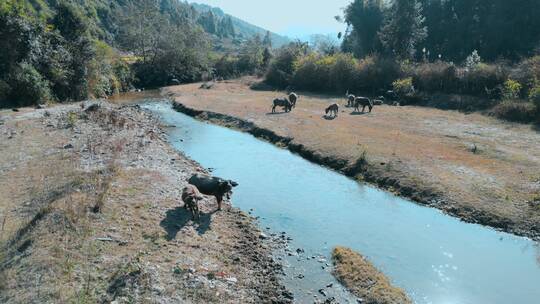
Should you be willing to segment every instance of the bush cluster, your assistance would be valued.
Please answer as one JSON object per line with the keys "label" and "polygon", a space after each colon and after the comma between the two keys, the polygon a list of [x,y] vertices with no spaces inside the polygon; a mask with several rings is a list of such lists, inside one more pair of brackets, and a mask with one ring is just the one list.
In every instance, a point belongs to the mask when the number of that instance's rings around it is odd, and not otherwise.
{"label": "bush cluster", "polygon": [[[341,94],[346,92],[376,96],[381,95],[388,90],[393,90],[406,104],[417,103],[421,101],[419,94],[441,94],[469,96],[488,101],[479,103],[488,106],[494,104],[499,105],[490,112],[495,116],[514,121],[529,122],[540,118],[540,56],[529,58],[515,64],[505,62],[483,63],[479,56],[472,55],[462,66],[439,60],[432,62],[422,62],[398,61],[390,57],[374,55],[359,59],[348,53],[323,54],[296,43],[280,49],[272,61],[266,74],[266,83],[279,88],[291,87],[300,90]],[[462,110],[478,107],[464,104]]]}
{"label": "bush cluster", "polygon": [[90,34],[88,20],[77,7],[69,2],[58,2],[54,15],[44,19],[36,15],[20,2],[14,1],[7,1],[0,4],[0,67],[0,106],[24,106],[58,100],[82,100],[90,95],[101,97],[126,87],[130,77],[126,73],[126,66],[115,56],[115,52],[105,44],[92,38]]}

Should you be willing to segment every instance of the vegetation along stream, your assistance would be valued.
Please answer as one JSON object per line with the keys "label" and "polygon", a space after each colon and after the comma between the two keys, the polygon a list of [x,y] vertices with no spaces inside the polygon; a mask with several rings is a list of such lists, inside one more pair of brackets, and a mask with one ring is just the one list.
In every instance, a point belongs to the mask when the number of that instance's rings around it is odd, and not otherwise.
{"label": "vegetation along stream", "polygon": [[[208,168],[212,168],[215,175],[234,180],[240,183],[232,198],[233,204],[260,217],[261,228],[270,227],[269,232],[279,233],[285,231],[292,239],[290,247],[295,254],[283,256],[286,275],[285,281],[297,300],[303,302],[313,298],[323,288],[345,302],[349,296],[331,277],[330,254],[333,247],[339,245],[350,247],[366,256],[398,286],[403,288],[416,303],[535,303],[540,296],[540,266],[538,245],[529,239],[518,237],[478,225],[465,223],[431,208],[423,207],[371,186],[359,183],[335,172],[309,162],[285,150],[240,132],[198,121],[175,111],[166,103],[147,103],[145,107],[160,116],[165,124],[174,125],[168,132],[170,142],[179,150]],[[305,250],[296,255],[296,248]],[[325,288],[333,282],[332,288]]]}

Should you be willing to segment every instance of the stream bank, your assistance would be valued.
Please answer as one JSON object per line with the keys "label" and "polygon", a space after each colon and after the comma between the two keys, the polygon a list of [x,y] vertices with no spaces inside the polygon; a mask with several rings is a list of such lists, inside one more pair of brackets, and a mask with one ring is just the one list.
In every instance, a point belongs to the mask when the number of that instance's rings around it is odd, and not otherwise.
{"label": "stream bank", "polygon": [[173,101],[173,106],[175,110],[200,120],[207,121],[226,127],[243,131],[261,139],[265,140],[299,155],[309,161],[335,170],[349,177],[353,177],[361,182],[369,183],[423,205],[439,209],[468,223],[475,223],[495,228],[499,230],[538,240],[540,236],[540,227],[533,226],[530,230],[523,228],[521,224],[496,214],[458,204],[442,192],[420,183],[413,183],[409,180],[403,181],[391,171],[386,170],[383,163],[375,164],[368,162],[366,158],[360,157],[354,162],[331,155],[323,155],[319,152],[311,149],[304,145],[295,141],[294,138],[282,136],[267,128],[262,128],[251,122],[237,117],[215,112],[195,109],[187,106],[178,101]]}

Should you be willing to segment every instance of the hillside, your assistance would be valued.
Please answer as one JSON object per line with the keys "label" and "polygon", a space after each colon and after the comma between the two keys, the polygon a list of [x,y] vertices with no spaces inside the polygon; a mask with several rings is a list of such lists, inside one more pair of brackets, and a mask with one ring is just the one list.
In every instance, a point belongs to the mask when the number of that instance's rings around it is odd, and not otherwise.
{"label": "hillside", "polygon": [[269,56],[264,57],[262,45],[256,44],[256,48],[247,49],[256,34],[268,35],[264,48],[271,46],[278,47],[289,40],[229,15],[217,9],[175,0],[80,0],[74,1],[38,0],[6,0],[0,2],[0,48],[7,51],[0,54],[0,107],[33,105],[56,101],[81,100],[91,97],[102,98],[137,88],[153,88],[171,84],[195,82],[211,76],[217,70],[214,66],[219,59],[227,54],[245,54],[241,66],[232,68],[225,76],[251,72]]}
{"label": "hillside", "polygon": [[[245,21],[234,16],[229,15],[224,12],[220,8],[214,7],[208,5],[196,3],[190,3],[199,13],[204,14],[202,13],[212,12],[213,15],[220,19],[230,18],[234,27],[236,38],[241,39],[246,39],[254,36],[258,34],[262,37],[266,34],[268,30],[252,24]],[[290,42],[290,38],[283,36],[270,32],[270,36],[272,41],[273,47],[278,48]]]}

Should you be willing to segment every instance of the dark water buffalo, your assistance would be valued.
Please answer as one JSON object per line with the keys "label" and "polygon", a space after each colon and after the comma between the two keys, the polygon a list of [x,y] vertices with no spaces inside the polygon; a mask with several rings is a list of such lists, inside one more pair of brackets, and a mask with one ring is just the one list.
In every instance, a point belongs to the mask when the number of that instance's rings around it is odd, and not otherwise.
{"label": "dark water buffalo", "polygon": [[221,206],[224,195],[229,199],[232,192],[232,188],[238,185],[236,182],[229,180],[225,180],[218,177],[214,177],[202,174],[195,174],[189,178],[189,184],[196,186],[200,192],[207,195],[211,195],[215,196],[218,204],[218,210],[221,210]]}
{"label": "dark water buffalo", "polygon": [[188,210],[189,210],[192,215],[192,219],[195,220],[195,219],[199,220],[200,218],[200,213],[198,205],[198,201],[202,199],[203,198],[196,186],[189,184],[187,186],[183,188],[182,193],[182,200],[184,203],[184,207]]}
{"label": "dark water buffalo", "polygon": [[332,113],[332,117],[337,117],[339,110],[339,105],[337,103],[333,103],[335,104],[332,104],[328,107],[325,110],[326,115],[328,116],[329,113]]}
{"label": "dark water buffalo", "polygon": [[272,113],[275,113],[275,110],[277,106],[284,108],[285,112],[290,112],[292,108],[292,105],[290,101],[286,98],[277,98],[273,100]]}
{"label": "dark water buffalo", "polygon": [[373,107],[373,103],[369,98],[365,97],[356,97],[355,100],[354,105],[356,113],[357,112],[359,112],[359,107],[362,106],[362,112],[364,112],[366,107],[370,108],[369,109],[369,112],[371,112]]}
{"label": "dark water buffalo", "polygon": [[291,92],[288,97],[290,102],[292,106],[292,108],[295,108],[296,104],[296,101],[297,103],[299,97],[298,96],[296,93],[292,92]]}

